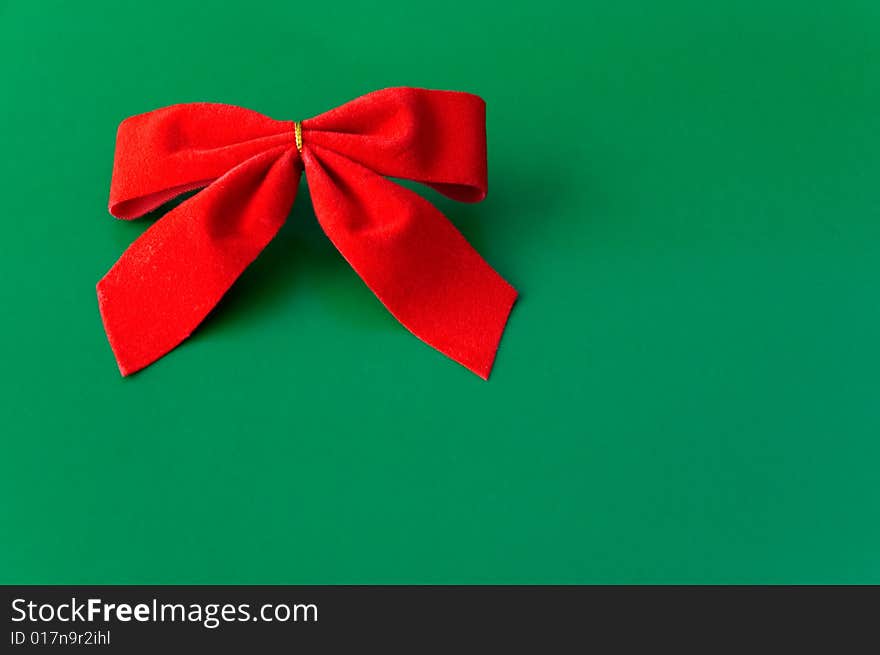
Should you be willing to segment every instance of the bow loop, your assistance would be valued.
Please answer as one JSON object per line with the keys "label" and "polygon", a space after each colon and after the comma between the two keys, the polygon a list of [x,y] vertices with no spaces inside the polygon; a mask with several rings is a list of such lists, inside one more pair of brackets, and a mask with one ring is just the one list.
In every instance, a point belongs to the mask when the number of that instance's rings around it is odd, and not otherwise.
{"label": "bow loop", "polygon": [[486,154],[485,103],[480,97],[469,93],[409,88],[392,88],[373,92],[311,119],[303,121],[304,143],[321,146],[344,156],[381,175],[420,182],[458,201],[475,202],[482,200],[487,194],[487,158]]}
{"label": "bow loop", "polygon": [[119,124],[109,204],[110,213],[118,218],[133,219],[153,210],[181,193],[206,186],[249,158],[267,150],[292,143],[293,121],[276,121],[255,111],[217,103],[192,103],[176,105],[131,117]]}

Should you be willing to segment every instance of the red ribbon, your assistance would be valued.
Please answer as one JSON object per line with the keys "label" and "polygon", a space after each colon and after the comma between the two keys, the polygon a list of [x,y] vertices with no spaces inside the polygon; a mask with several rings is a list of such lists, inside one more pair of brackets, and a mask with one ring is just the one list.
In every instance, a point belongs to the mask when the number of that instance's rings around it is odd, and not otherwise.
{"label": "red ribbon", "polygon": [[135,241],[97,285],[99,305],[106,333],[123,376],[153,363],[187,338],[280,229],[292,207],[300,175],[305,171],[316,215],[326,235],[389,311],[417,337],[484,378],[488,378],[501,336],[517,292],[491,268],[431,203],[385,177],[417,180],[460,202],[482,201],[487,191],[485,104],[480,97],[466,93],[394,87],[372,93],[300,123],[274,120],[251,110],[215,103],[179,104],[129,118],[119,126],[109,204],[110,213],[121,219],[136,219],[185,191],[207,187],[159,219]]}

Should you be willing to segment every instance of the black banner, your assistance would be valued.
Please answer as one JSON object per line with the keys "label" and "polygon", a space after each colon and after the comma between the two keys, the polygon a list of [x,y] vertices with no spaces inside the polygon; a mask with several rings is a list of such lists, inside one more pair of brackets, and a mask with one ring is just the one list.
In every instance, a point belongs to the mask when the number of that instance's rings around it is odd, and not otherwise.
{"label": "black banner", "polygon": [[720,587],[446,586],[1,586],[6,617],[3,652],[25,652],[37,649],[88,649],[108,653],[272,652],[339,652],[353,648],[376,652],[419,652],[440,647],[459,652],[497,652],[501,649],[532,652],[583,652],[602,643],[616,648],[689,645],[710,648],[727,645],[768,648],[807,642],[814,647],[825,641],[837,650],[848,640],[867,649],[876,648],[876,620],[880,590],[875,587]]}

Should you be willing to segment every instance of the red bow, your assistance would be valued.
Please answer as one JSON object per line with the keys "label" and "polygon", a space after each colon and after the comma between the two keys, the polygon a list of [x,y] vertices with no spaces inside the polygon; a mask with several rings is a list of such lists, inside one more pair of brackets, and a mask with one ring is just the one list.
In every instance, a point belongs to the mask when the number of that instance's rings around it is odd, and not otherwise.
{"label": "red bow", "polygon": [[129,118],[119,126],[109,204],[110,213],[121,219],[136,219],[182,193],[207,187],[166,214],[136,240],[97,285],[99,305],[106,333],[123,376],[153,363],[187,338],[285,223],[304,168],[316,214],[326,235],[384,305],[412,334],[486,379],[517,292],[491,268],[432,204],[384,176],[417,180],[460,202],[482,201],[487,191],[485,104],[480,97],[466,93],[395,87],[371,93],[316,117],[300,122],[274,120],[244,108],[212,103],[179,104]]}

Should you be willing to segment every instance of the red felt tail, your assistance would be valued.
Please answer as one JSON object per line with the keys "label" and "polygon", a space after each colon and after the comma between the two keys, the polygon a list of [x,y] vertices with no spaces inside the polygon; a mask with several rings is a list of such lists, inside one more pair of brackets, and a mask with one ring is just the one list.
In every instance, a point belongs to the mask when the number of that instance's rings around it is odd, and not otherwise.
{"label": "red felt tail", "polygon": [[486,263],[447,219],[430,203],[411,191],[378,175],[347,158],[319,146],[306,146],[303,152],[306,174],[316,215],[327,235],[368,286],[395,317],[416,336],[485,379],[489,376],[501,336],[518,293]]}
{"label": "red felt tail", "polygon": [[196,196],[190,198],[156,222],[130,246],[97,286],[99,306],[107,335],[122,374],[128,375],[152,363],[174,348],[191,334],[245,269],[271,240],[285,221],[294,200],[301,167],[296,151],[286,146],[279,146],[252,157],[234,168]]}

